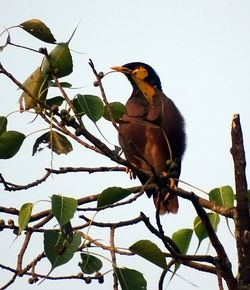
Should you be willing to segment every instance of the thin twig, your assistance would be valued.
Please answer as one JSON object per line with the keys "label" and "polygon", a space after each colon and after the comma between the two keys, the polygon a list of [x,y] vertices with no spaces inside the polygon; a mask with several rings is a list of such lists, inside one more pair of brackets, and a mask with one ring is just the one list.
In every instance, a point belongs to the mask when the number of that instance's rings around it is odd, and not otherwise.
{"label": "thin twig", "polygon": [[102,78],[98,72],[96,70],[93,62],[90,58],[89,60],[89,64],[97,80],[98,85],[100,89],[101,94],[103,99],[103,101],[107,109],[107,112],[110,119],[114,127],[118,132],[118,127],[113,117],[113,115],[110,106],[109,102],[108,102],[104,88],[102,84]]}
{"label": "thin twig", "polygon": [[32,230],[33,232],[33,229],[38,229],[42,227],[50,221],[54,216],[52,213],[49,213],[45,218],[38,223],[33,226]]}
{"label": "thin twig", "polygon": [[25,268],[23,268],[22,273],[24,274],[28,272],[28,271],[34,267],[34,265],[35,265],[44,258],[46,257],[45,252],[43,252],[40,254],[28,264],[27,264]]}
{"label": "thin twig", "polygon": [[142,220],[148,229],[156,236],[161,239],[161,240],[166,248],[170,253],[171,257],[175,259],[177,262],[188,261],[196,261],[210,263],[214,265],[216,264],[214,258],[208,255],[197,256],[193,255],[183,255],[181,254],[179,249],[172,239],[167,236],[164,235],[151,224],[148,217],[143,214],[145,213],[141,213]]}
{"label": "thin twig", "polygon": [[131,198],[126,200],[127,201],[118,202],[108,205],[100,207],[88,208],[81,208],[77,210],[79,211],[99,211],[104,210],[108,208],[112,208],[125,205],[128,204],[130,204],[137,200],[138,198],[144,194],[145,190],[147,187],[151,182],[153,178],[152,176],[151,178],[149,178],[145,184],[140,187],[135,187],[127,189],[129,191],[132,193],[136,194],[135,196]]}
{"label": "thin twig", "polygon": [[[12,277],[6,284],[1,287],[0,286],[0,290],[2,290],[7,289],[10,285],[14,283],[18,275],[17,274],[16,272]],[[3,268],[2,265],[1,267]],[[13,272],[12,270],[11,272]]]}
{"label": "thin twig", "polygon": [[15,191],[26,190],[30,188],[35,187],[46,181],[47,179],[51,174],[48,170],[45,175],[41,178],[36,180],[36,181],[29,183],[25,185],[19,185],[11,183],[6,181],[2,175],[0,177],[0,183],[4,183],[3,184],[6,191]]}
{"label": "thin twig", "polygon": [[[77,275],[59,276],[50,276],[37,273],[31,272],[26,272],[22,274],[24,275],[33,276],[37,276],[35,277],[51,280],[67,280],[72,279],[85,280],[89,279],[94,280],[99,280],[99,277],[95,276],[81,276]],[[7,270],[11,272],[16,273],[17,271],[16,269],[0,264],[0,268]],[[5,289],[11,284],[10,281],[4,286],[2,287],[0,289]],[[15,278],[19,275],[15,274]],[[13,278],[11,280],[13,280],[14,276]]]}
{"label": "thin twig", "polygon": [[212,211],[229,218],[233,218],[235,214],[235,208],[227,208],[220,206],[219,206],[213,202],[210,201],[200,197],[193,192],[191,192],[184,190],[180,188],[168,188],[169,191],[174,194],[190,201],[193,199],[196,199],[197,201],[202,207],[212,210]]}
{"label": "thin twig", "polygon": [[109,208],[114,208],[122,206],[133,203],[135,201],[141,196],[144,194],[144,191],[140,191],[140,192],[135,195],[135,196],[131,198],[126,200],[126,201],[119,202],[104,206],[98,207],[79,208],[76,210],[81,211],[100,211],[105,210]]}
{"label": "thin twig", "polygon": [[126,168],[121,166],[111,166],[109,167],[105,166],[101,166],[99,167],[61,167],[58,169],[45,168],[45,170],[49,171],[50,173],[57,174],[63,174],[71,172],[86,172],[90,174],[100,172],[126,172]]}
{"label": "thin twig", "polygon": [[[100,149],[95,146],[91,145],[84,141],[75,134],[73,133],[64,126],[60,124],[60,123],[56,118],[52,117],[53,124],[52,125],[53,128],[66,135],[69,136],[77,142],[82,145],[86,148],[91,150],[97,153],[103,154],[103,153]],[[51,125],[51,115],[47,116],[49,115],[40,114],[40,115],[47,123]],[[81,128],[79,124],[75,123],[74,124],[70,124],[70,127],[75,128],[73,129]],[[61,118],[61,114],[58,113],[58,114]],[[84,129],[80,129],[81,131]]]}
{"label": "thin twig", "polygon": [[44,56],[48,55],[47,54],[47,49],[45,48],[39,48],[38,50],[25,46],[13,43],[9,41],[8,44],[15,47],[20,48],[31,51],[36,53],[41,54]]}
{"label": "thin twig", "polygon": [[[97,247],[110,252],[111,251],[111,246],[109,245],[110,246],[105,245],[99,241],[95,239],[94,239],[89,236],[85,234],[83,234],[85,240],[86,239],[88,242],[87,247],[91,247],[92,245],[92,244],[96,246]],[[123,250],[119,248],[116,247],[115,249],[112,249],[113,250],[117,253],[116,254],[128,256],[131,256],[135,254],[127,250]],[[86,247],[86,244],[85,244],[81,247],[84,248]],[[81,249],[82,248],[78,249],[81,250]]]}
{"label": "thin twig", "polygon": [[54,80],[56,85],[59,89],[63,96],[63,97],[69,106],[71,108],[79,123],[80,127],[84,127],[82,120],[74,106],[68,96],[61,84],[56,76],[54,76]]}
{"label": "thin twig", "polygon": [[4,186],[5,190],[10,191],[26,190],[32,187],[38,186],[40,184],[47,180],[50,175],[53,174],[58,174],[56,175],[70,173],[82,172],[86,172],[90,174],[94,173],[103,172],[126,172],[126,167],[120,166],[109,166],[111,167],[105,166],[101,166],[99,167],[61,167],[58,169],[49,168],[45,168],[46,172],[45,175],[33,182],[29,183],[25,185],[20,185],[16,184],[6,181],[1,173],[0,174],[0,181]]}
{"label": "thin twig", "polygon": [[201,263],[194,262],[191,260],[181,260],[181,264],[196,270],[217,275],[217,271],[216,267],[205,264],[201,264]]}
{"label": "thin twig", "polygon": [[181,252],[180,251],[173,241],[168,237],[164,235],[151,224],[148,217],[144,215],[145,214],[141,212],[141,214],[142,220],[148,229],[162,241],[167,250],[171,253],[173,257],[176,257],[177,254]]}
{"label": "thin twig", "polygon": [[110,252],[112,264],[113,272],[113,290],[118,290],[118,281],[117,276],[115,272],[116,268],[116,258],[115,243],[114,239],[115,235],[115,226],[110,226],[110,245],[111,249]]}
{"label": "thin twig", "polygon": [[116,222],[117,223],[113,223],[105,222],[107,223],[101,222],[96,222],[90,219],[83,215],[80,215],[82,216],[78,216],[93,226],[104,228],[106,227],[107,228],[113,227],[118,228],[136,224],[142,221],[143,221],[144,217],[140,215],[141,216],[136,217],[136,218],[124,221]]}
{"label": "thin twig", "polygon": [[28,245],[29,244],[32,233],[31,231],[27,231],[26,234],[24,242],[22,247],[19,253],[17,259],[18,257],[17,262],[17,271],[18,275],[22,275],[23,269],[22,271],[22,266],[23,258],[24,254],[27,249]]}
{"label": "thin twig", "polygon": [[163,290],[163,285],[166,274],[168,273],[170,269],[174,264],[174,260],[173,260],[169,262],[167,266],[163,271],[160,277],[158,284],[158,288],[159,290]]}

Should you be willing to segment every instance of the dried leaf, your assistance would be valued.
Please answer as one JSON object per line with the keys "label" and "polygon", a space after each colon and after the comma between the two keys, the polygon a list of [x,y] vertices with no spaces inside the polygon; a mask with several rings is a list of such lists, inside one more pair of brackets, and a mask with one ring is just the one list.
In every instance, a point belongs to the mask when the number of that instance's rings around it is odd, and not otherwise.
{"label": "dried leaf", "polygon": [[[33,147],[32,155],[33,155],[37,152],[41,151],[46,147],[50,148],[54,152],[59,155],[62,154],[66,154],[72,151],[73,149],[72,145],[71,144],[67,138],[63,135],[55,131],[51,130],[51,131],[45,133],[38,138],[37,139],[34,144]],[[43,148],[42,145],[46,145]]]}
{"label": "dried leaf", "polygon": [[55,43],[56,41],[56,40],[51,32],[51,31],[43,22],[38,19],[31,19],[29,20],[24,22],[20,24],[20,27],[35,37],[45,42],[50,43]]}

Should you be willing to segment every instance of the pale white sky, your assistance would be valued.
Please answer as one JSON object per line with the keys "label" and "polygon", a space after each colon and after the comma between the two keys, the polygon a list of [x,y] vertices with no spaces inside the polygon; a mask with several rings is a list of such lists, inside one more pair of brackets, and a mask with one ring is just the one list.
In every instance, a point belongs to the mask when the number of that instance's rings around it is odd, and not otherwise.
{"label": "pale white sky", "polygon": [[[106,1],[61,1],[1,0],[0,30],[32,18],[39,18],[48,25],[58,41],[67,41],[76,25],[81,21],[70,47],[74,50],[85,54],[73,53],[74,63],[74,73],[68,79],[75,87],[84,87],[79,92],[99,94],[98,89],[92,86],[94,78],[88,65],[88,59],[92,58],[97,68],[106,72],[112,65],[120,65],[132,61],[142,61],[148,63],[159,73],[164,91],[177,105],[185,117],[188,140],[188,145],[183,163],[181,179],[200,187],[207,191],[215,187],[228,184],[234,186],[233,164],[230,152],[231,141],[230,137],[231,121],[234,113],[240,113],[245,141],[245,151],[249,162],[250,146],[250,97],[250,5],[249,1],[212,0],[208,1],[193,0],[129,1],[114,0]],[[19,207],[25,202],[48,199],[51,194],[58,193],[76,197],[98,192],[109,186],[119,185],[128,187],[139,182],[132,182],[122,173],[88,176],[83,174],[55,177],[46,184],[29,192],[9,193],[0,189],[2,205]],[[45,151],[31,158],[32,144],[38,135],[32,135],[25,143],[19,154],[9,161],[1,161],[0,168],[8,180],[22,184],[33,181],[44,174],[43,167],[50,167],[50,151]],[[0,54],[0,62],[22,82],[38,66],[41,57],[24,50],[8,48]],[[108,160],[81,149],[73,143],[75,152],[64,157],[54,156],[53,165],[56,168],[60,166],[113,165]],[[194,211],[186,202],[181,202],[179,214],[162,217],[166,233],[170,235],[179,228],[192,227]],[[125,77],[118,74],[111,74],[103,81],[110,101],[118,100],[124,103],[132,90]],[[0,81],[0,115],[5,115],[17,109],[17,103],[20,92],[2,75]],[[128,259],[120,261],[120,266],[134,267],[143,272],[148,282],[148,290],[155,289],[159,273],[157,267],[138,258],[132,262]],[[183,267],[179,272],[183,277],[198,285],[200,289],[217,289],[216,277],[189,270]],[[9,129],[22,131],[28,134],[36,130],[37,123],[29,123],[34,118],[28,114],[14,114],[9,119]],[[0,233],[0,238],[5,243],[1,245],[0,262],[7,261],[11,267],[15,265],[15,254],[21,243],[21,238],[10,249],[9,233],[5,232]],[[128,212],[119,212],[118,220],[136,216],[142,210],[153,218],[154,211],[152,201],[145,197]],[[150,238],[143,227],[129,229],[125,236],[121,231],[117,242],[127,247],[136,240]],[[29,45],[35,48],[46,46],[50,49],[54,46],[42,43],[19,29],[11,31],[12,42]],[[44,282],[38,289],[66,289],[74,283],[74,289],[80,289],[85,286],[78,282]],[[234,247],[234,242],[223,222],[219,229],[219,235],[224,242],[227,250],[231,252]],[[193,286],[176,276],[168,287],[168,290],[179,289],[194,290]],[[99,127],[112,143],[117,143],[116,132],[102,121]],[[20,280],[8,289],[31,289],[24,278]],[[0,286],[10,277],[9,273],[0,270]],[[107,289],[108,284],[98,285],[94,283],[85,289]],[[43,248],[37,244],[29,251],[35,255]],[[37,210],[48,206],[48,203],[38,203]],[[99,214],[96,220],[106,220],[107,216]],[[204,253],[208,247],[205,242],[199,253]],[[193,236],[193,249],[197,246],[197,239]],[[65,268],[61,267],[55,274],[61,273]],[[79,91],[68,91],[72,96]],[[101,234],[93,232],[97,239]],[[110,218],[117,219],[117,214]],[[95,129],[90,123],[89,128]],[[44,127],[41,123],[39,129]],[[75,272],[80,271],[75,267]],[[247,173],[249,177],[249,167]]]}

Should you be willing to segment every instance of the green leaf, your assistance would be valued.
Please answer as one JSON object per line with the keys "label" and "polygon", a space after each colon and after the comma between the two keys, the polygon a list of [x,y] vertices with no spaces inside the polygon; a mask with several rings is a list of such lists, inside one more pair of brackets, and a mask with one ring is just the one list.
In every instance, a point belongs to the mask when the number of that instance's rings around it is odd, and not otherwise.
{"label": "green leaf", "polygon": [[104,112],[104,108],[102,100],[97,96],[91,95],[82,95],[78,94],[76,98],[74,99],[73,103],[76,109],[80,116],[86,114],[90,120],[91,119],[94,123],[96,122],[102,117]]}
{"label": "green leaf", "polygon": [[92,255],[83,253],[81,255],[82,262],[78,264],[81,269],[82,272],[86,274],[92,274],[99,271],[102,267],[102,261],[96,257]]}
{"label": "green leaf", "polygon": [[117,276],[119,282],[122,289],[123,290],[146,290],[147,288],[147,283],[143,276],[143,274],[133,269],[125,268],[115,268],[115,272]]}
{"label": "green leaf", "polygon": [[221,206],[229,208],[233,207],[234,203],[234,194],[233,190],[231,186],[224,186],[222,187],[216,188],[210,191],[209,196],[210,201],[212,201]]}
{"label": "green leaf", "polygon": [[52,195],[52,199],[51,197],[52,203],[52,212],[55,216],[61,227],[67,223],[72,219],[77,208],[77,200],[73,198],[61,196],[62,195]]}
{"label": "green leaf", "polygon": [[[199,216],[197,216],[194,221],[194,230],[197,237],[199,241],[198,247],[196,251],[197,251],[199,247],[201,242],[206,238],[208,237],[208,234]],[[210,222],[215,232],[217,231],[217,227],[219,223],[220,218],[218,214],[214,213],[210,213],[206,214],[208,215]]]}
{"label": "green leaf", "polygon": [[[111,102],[110,104],[109,102],[109,107],[114,120],[117,121],[122,118],[122,117],[126,112],[126,108],[122,103],[118,102]],[[111,119],[108,112],[107,106],[104,107],[104,112],[103,117],[108,120],[111,121]]]}
{"label": "green leaf", "polygon": [[27,203],[23,204],[19,212],[18,220],[19,230],[18,234],[19,234],[27,227],[28,223],[29,222],[33,207],[33,203]]}
{"label": "green leaf", "polygon": [[73,69],[73,62],[71,54],[68,45],[68,43],[60,43],[49,53],[48,57],[44,57],[41,70],[42,70],[43,76],[51,80],[54,76],[58,78],[64,77],[72,73]]}
{"label": "green leaf", "polygon": [[7,123],[8,121],[6,117],[2,116],[0,116],[0,135],[5,132],[6,132],[7,127]]}
{"label": "green leaf", "polygon": [[215,213],[208,213],[208,216],[211,224],[215,232],[217,231],[218,223],[219,225],[220,218],[219,214]]}
{"label": "green leaf", "polygon": [[110,187],[106,189],[99,195],[97,202],[97,207],[101,207],[109,205],[121,200],[122,199],[128,196],[132,193],[130,190],[119,187]]}
{"label": "green leaf", "polygon": [[72,101],[74,107],[79,116],[81,117],[85,115],[85,111],[83,106],[81,102],[81,98],[78,94]]}
{"label": "green leaf", "polygon": [[46,230],[44,233],[44,248],[46,255],[49,260],[51,264],[51,268],[50,272],[57,267],[66,263],[72,258],[74,254],[78,249],[81,243],[81,234],[77,232],[73,234],[73,238],[70,242],[65,236],[65,235],[55,230]]}
{"label": "green leaf", "polygon": [[24,22],[20,24],[20,27],[35,37],[45,42],[50,43],[55,43],[56,41],[49,28],[41,21],[37,19],[31,19],[29,20]]}
{"label": "green leaf", "polygon": [[161,268],[165,269],[167,265],[166,262],[165,256],[161,250],[159,249],[157,245],[152,242],[148,240],[141,240],[129,247],[129,249],[130,251],[140,256],[158,266]]}
{"label": "green leaf", "polygon": [[182,254],[186,254],[189,247],[193,232],[193,230],[188,228],[184,228],[186,229],[181,229],[172,234],[172,239],[177,246],[181,252]]}
{"label": "green leaf", "polygon": [[32,108],[36,108],[38,105],[38,100],[44,102],[46,98],[48,90],[48,84],[47,80],[42,74],[42,73],[39,66],[25,81],[23,85],[29,93],[29,94],[24,91],[21,95],[19,101],[21,110],[26,109],[24,110],[28,110]]}
{"label": "green leaf", "polygon": [[64,98],[60,96],[57,96],[46,100],[46,104],[51,107],[51,106],[55,105],[59,107],[60,106],[61,106],[64,101]]}
{"label": "green leaf", "polygon": [[25,138],[25,135],[19,132],[15,131],[5,131],[7,132],[3,132],[0,136],[0,159],[8,159],[13,157],[19,150]]}
{"label": "green leaf", "polygon": [[32,155],[43,150],[45,148],[41,146],[46,144],[48,145],[44,146],[49,148],[54,152],[59,155],[62,154],[66,154],[72,151],[73,149],[71,144],[69,140],[63,135],[55,131],[51,130],[51,131],[45,133],[38,138],[37,139],[34,144],[33,147]]}
{"label": "green leaf", "polygon": [[[186,254],[188,250],[192,236],[193,232],[193,230],[188,228],[184,228],[186,229],[181,229],[172,234],[172,239],[173,241],[177,246],[182,254]],[[171,278],[172,279],[175,273],[178,269],[180,267],[180,263],[175,263],[175,269]]]}

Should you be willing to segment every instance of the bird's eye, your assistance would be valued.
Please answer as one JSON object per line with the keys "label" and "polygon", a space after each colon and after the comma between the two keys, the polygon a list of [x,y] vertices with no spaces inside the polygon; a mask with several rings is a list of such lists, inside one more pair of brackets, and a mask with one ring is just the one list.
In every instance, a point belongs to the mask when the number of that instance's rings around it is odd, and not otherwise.
{"label": "bird's eye", "polygon": [[138,79],[143,80],[148,76],[148,72],[144,67],[140,66],[136,67],[132,72],[133,77],[134,77]]}

